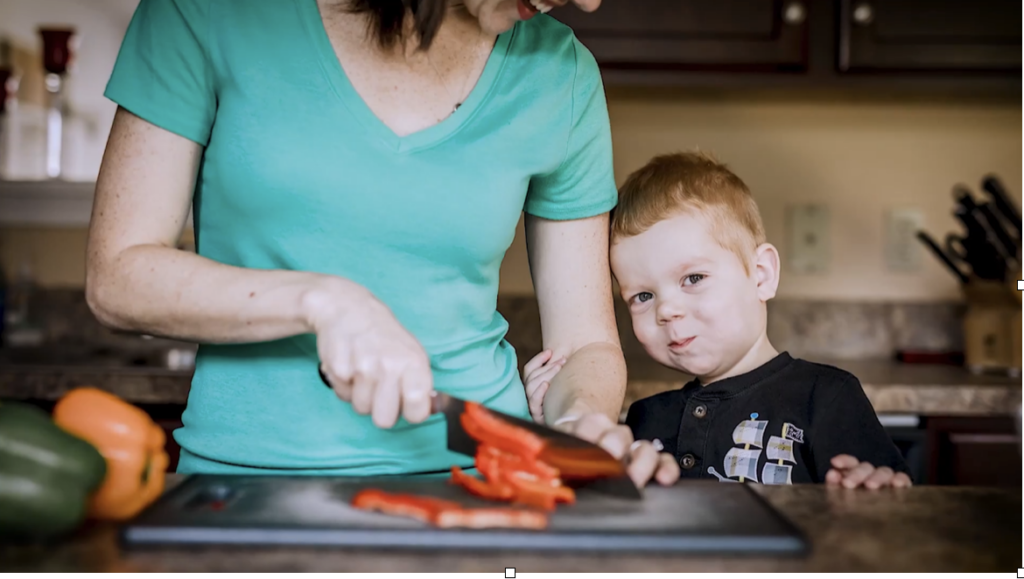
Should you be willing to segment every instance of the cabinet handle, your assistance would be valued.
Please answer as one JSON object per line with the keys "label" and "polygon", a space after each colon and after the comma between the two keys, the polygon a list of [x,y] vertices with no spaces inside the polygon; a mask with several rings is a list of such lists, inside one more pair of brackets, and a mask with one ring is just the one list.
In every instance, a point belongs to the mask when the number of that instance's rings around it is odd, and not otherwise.
{"label": "cabinet handle", "polygon": [[853,12],[853,19],[857,24],[866,25],[873,21],[874,15],[873,7],[867,3],[860,3],[855,6]]}
{"label": "cabinet handle", "polygon": [[783,19],[787,24],[796,25],[803,23],[806,18],[806,10],[804,4],[800,2],[791,2],[784,7],[783,14]]}

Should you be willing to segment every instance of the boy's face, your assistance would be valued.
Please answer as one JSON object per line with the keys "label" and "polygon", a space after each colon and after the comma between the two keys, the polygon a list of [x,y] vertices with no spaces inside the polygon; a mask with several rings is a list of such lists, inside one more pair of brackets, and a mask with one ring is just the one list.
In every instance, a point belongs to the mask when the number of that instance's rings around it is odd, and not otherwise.
{"label": "boy's face", "polygon": [[777,255],[772,247],[766,244],[758,248],[748,275],[740,258],[715,240],[705,218],[692,212],[685,212],[658,223],[640,235],[616,240],[611,249],[611,265],[631,314],[634,332],[649,354],[660,363],[699,377],[704,381],[716,379],[738,365],[766,333],[766,301],[773,297],[777,283]]}

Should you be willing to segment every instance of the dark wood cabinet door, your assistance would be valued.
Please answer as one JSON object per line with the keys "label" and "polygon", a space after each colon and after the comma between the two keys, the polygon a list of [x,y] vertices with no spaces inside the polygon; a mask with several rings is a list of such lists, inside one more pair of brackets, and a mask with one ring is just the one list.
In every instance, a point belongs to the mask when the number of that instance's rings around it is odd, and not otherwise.
{"label": "dark wood cabinet door", "polygon": [[1012,417],[942,417],[929,419],[928,424],[932,454],[930,478],[933,484],[946,485],[1013,487],[1020,488],[1022,483],[1021,472],[1021,446]]}
{"label": "dark wood cabinet door", "polygon": [[841,72],[921,71],[940,72],[996,72],[1021,74],[1021,0],[838,0],[839,4],[839,30],[838,67]]}
{"label": "dark wood cabinet door", "polygon": [[589,48],[602,68],[722,70],[765,70],[806,71],[808,60],[808,10],[812,0],[605,0],[598,11],[585,13],[571,5],[553,10],[551,15],[573,28],[581,42]]}

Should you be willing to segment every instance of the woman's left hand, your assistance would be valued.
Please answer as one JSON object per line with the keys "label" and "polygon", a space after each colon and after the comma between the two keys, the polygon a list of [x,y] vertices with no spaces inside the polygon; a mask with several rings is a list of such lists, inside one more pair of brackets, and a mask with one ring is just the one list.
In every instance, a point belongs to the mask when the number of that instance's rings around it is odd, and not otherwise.
{"label": "woman's left hand", "polygon": [[556,427],[566,432],[599,445],[616,458],[626,460],[628,474],[637,486],[642,488],[653,479],[663,486],[670,486],[680,479],[680,469],[673,456],[656,449],[652,442],[644,440],[634,440],[632,433],[628,426],[616,424],[604,414],[593,412],[583,414],[579,417],[558,422]]}

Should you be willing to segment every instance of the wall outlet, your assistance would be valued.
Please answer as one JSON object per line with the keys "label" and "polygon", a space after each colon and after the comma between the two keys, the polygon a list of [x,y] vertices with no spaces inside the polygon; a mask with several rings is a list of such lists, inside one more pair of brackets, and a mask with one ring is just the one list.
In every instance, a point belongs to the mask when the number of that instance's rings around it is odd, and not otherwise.
{"label": "wall outlet", "polygon": [[811,274],[825,273],[829,270],[830,252],[830,242],[829,211],[825,205],[817,204],[788,205],[787,210],[788,254],[785,259],[789,264],[791,270],[798,273]]}
{"label": "wall outlet", "polygon": [[916,235],[924,226],[923,213],[918,209],[912,207],[886,210],[884,227],[885,231],[885,240],[884,249],[886,266],[888,270],[896,272],[915,272],[920,270],[922,265],[922,246]]}

